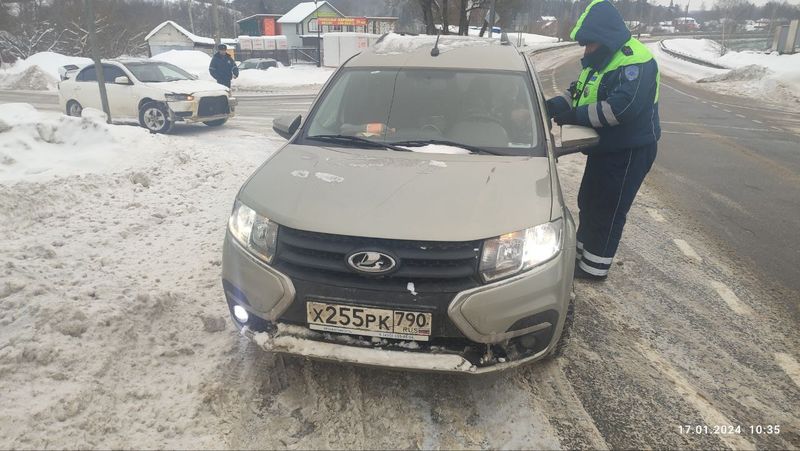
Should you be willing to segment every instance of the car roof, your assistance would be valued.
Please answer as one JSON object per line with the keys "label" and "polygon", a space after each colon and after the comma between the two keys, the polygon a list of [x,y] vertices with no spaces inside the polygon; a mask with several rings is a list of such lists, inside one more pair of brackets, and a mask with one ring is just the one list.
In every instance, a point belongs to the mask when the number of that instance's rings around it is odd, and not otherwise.
{"label": "car roof", "polygon": [[275,59],[269,58],[252,58],[242,61],[245,62],[263,62],[276,61]]}
{"label": "car roof", "polygon": [[467,69],[483,69],[527,72],[527,68],[523,56],[513,45],[500,43],[500,39],[445,35],[438,36],[438,44],[439,54],[435,57],[431,55],[437,36],[427,35],[415,36],[391,33],[383,36],[373,45],[347,62],[346,67],[397,67]]}

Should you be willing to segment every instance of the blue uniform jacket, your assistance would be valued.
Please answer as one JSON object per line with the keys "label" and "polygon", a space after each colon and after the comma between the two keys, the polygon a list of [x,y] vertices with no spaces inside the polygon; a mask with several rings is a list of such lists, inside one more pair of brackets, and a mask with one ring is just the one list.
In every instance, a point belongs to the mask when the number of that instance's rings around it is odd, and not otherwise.
{"label": "blue uniform jacket", "polygon": [[[644,63],[624,66],[605,74],[598,89],[598,103],[578,107],[576,113],[579,125],[594,127],[600,136],[599,144],[585,153],[592,154],[615,151],[656,143],[661,135],[657,102],[653,103],[656,96],[658,67],[655,59]],[[613,56],[630,39],[631,35],[617,10],[607,1],[602,1],[590,10],[576,36],[578,43],[597,42],[604,46],[581,60],[582,66],[601,70],[607,66]],[[547,105],[551,115],[571,107],[569,100],[564,96],[548,99]],[[599,123],[592,124],[588,108],[597,108]],[[614,115],[604,114],[599,101],[606,101]]]}

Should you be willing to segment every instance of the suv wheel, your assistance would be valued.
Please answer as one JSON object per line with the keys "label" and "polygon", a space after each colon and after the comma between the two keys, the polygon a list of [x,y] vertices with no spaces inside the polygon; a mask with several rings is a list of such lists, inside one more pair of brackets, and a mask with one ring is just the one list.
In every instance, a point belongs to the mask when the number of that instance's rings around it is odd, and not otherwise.
{"label": "suv wheel", "polygon": [[82,107],[80,103],[74,100],[70,100],[66,106],[66,115],[76,117],[81,117],[82,111]]}
{"label": "suv wheel", "polygon": [[570,300],[566,314],[565,323],[557,343],[552,352],[548,357],[552,359],[560,357],[564,354],[567,347],[568,346],[572,331],[574,322],[575,298],[574,289],[570,296]]}
{"label": "suv wheel", "polygon": [[227,122],[227,119],[218,119],[216,120],[208,121],[204,121],[203,123],[208,126],[213,127],[221,126]]}
{"label": "suv wheel", "polygon": [[149,130],[153,133],[168,133],[171,129],[173,124],[169,116],[169,111],[165,105],[157,102],[151,102],[142,106],[139,113],[139,118],[140,124]]}

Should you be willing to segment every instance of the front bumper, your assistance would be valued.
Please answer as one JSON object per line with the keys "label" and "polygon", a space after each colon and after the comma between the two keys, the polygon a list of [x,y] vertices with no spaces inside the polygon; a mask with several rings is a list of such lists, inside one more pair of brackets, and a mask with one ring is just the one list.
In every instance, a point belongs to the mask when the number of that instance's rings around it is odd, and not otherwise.
{"label": "front bumper", "polygon": [[201,114],[200,109],[200,102],[203,97],[197,97],[193,100],[189,101],[170,101],[166,102],[169,109],[172,122],[178,121],[191,122],[189,123],[200,122],[205,122],[223,119],[227,119],[235,116],[235,110],[238,103],[237,99],[233,97],[228,97],[228,112],[215,114]]}
{"label": "front bumper", "polygon": [[[531,271],[497,282],[453,293],[406,294],[408,299],[397,293],[337,286],[290,276],[256,259],[229,236],[225,238],[223,257],[223,284],[229,307],[239,304],[251,314],[251,320],[243,325],[234,321],[245,336],[250,337],[265,350],[362,365],[430,371],[477,373],[500,370],[542,358],[551,352],[561,332],[572,291],[572,273],[574,265],[574,224],[571,219],[566,222],[567,231],[563,250],[554,258]],[[401,308],[432,311],[435,324],[431,341],[410,343],[391,340],[364,339],[360,342],[352,336],[312,331],[305,327],[305,303],[308,298],[336,300],[380,308]]]}

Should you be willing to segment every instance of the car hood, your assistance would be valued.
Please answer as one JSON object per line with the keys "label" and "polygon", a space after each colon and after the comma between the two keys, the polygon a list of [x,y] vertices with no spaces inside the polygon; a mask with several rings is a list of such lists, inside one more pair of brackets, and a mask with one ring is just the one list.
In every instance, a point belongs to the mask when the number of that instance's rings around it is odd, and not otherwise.
{"label": "car hood", "polygon": [[239,193],[242,202],[281,225],[303,230],[335,234],[381,238],[438,241],[464,241],[489,238],[550,221],[552,194],[549,163],[546,157],[512,157],[477,155],[450,155],[293,145],[287,145],[256,171]]}
{"label": "car hood", "polygon": [[178,81],[153,83],[144,83],[149,87],[160,89],[173,93],[184,94],[193,94],[198,92],[217,91],[228,91],[226,87],[215,82],[200,80],[182,80]]}

